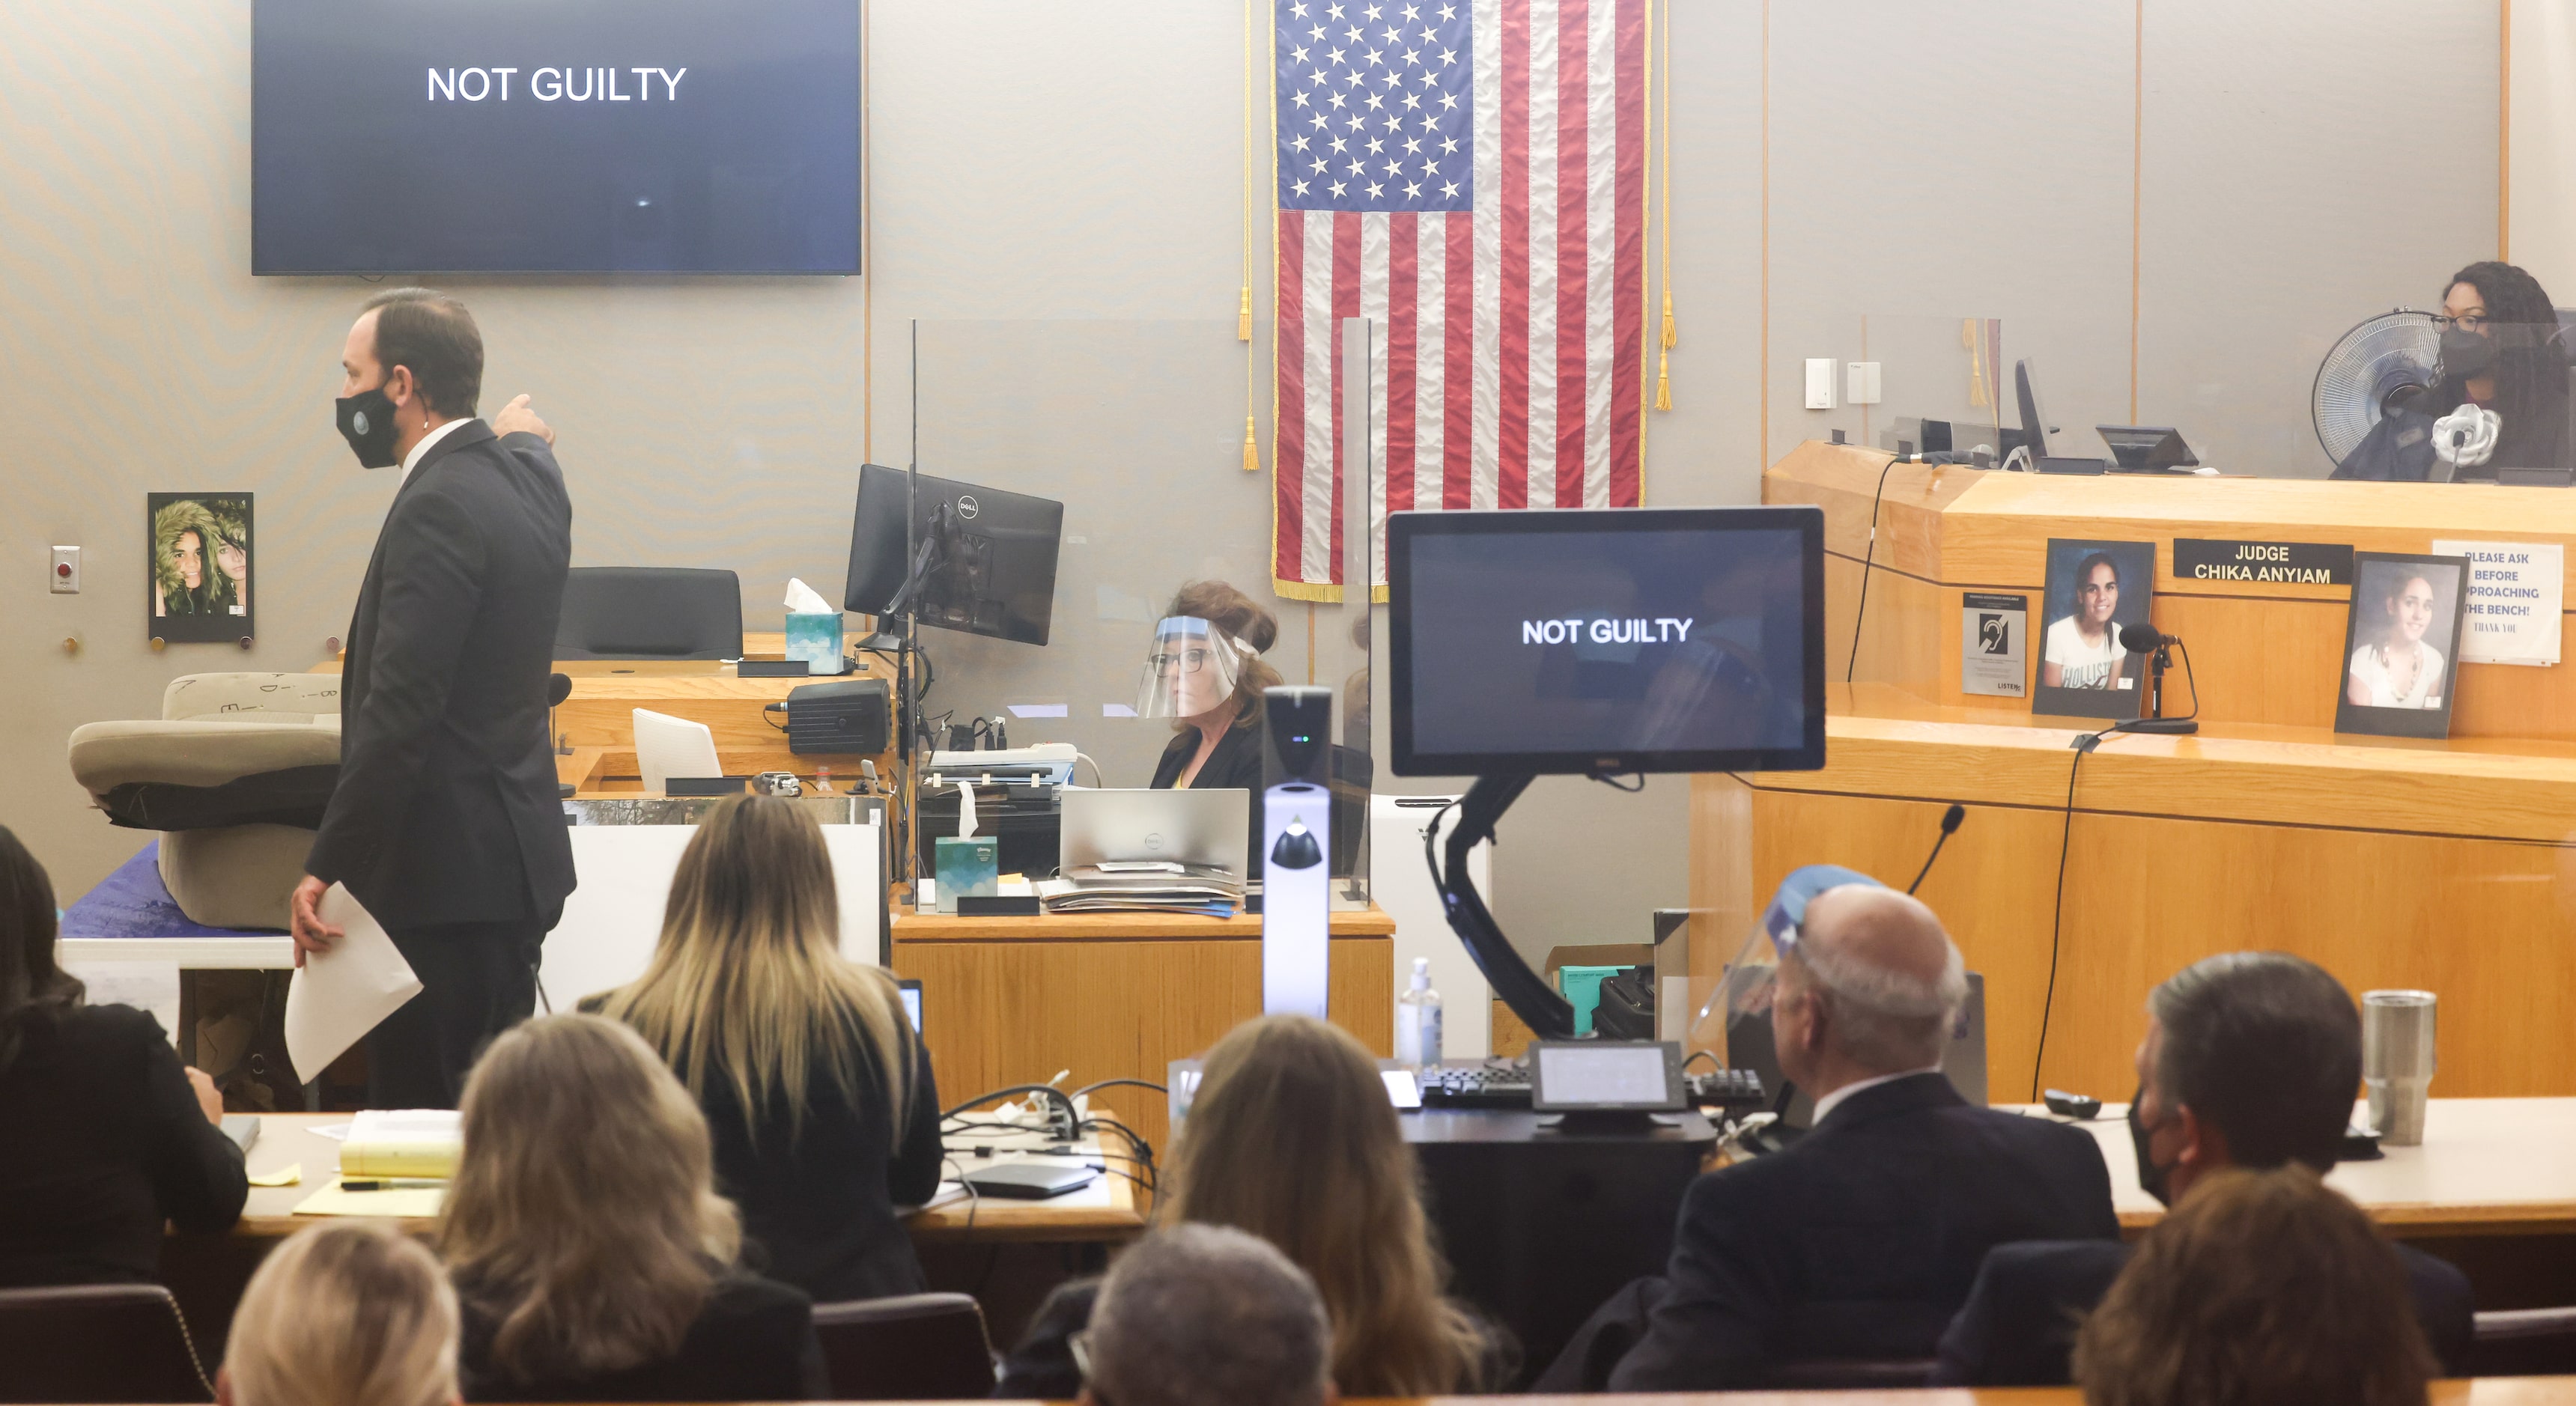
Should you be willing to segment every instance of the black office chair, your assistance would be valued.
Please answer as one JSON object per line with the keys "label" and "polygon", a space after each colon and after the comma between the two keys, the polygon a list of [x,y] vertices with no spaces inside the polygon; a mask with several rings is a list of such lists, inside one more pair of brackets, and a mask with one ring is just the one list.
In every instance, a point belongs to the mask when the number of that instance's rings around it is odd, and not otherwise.
{"label": "black office chair", "polygon": [[2523,1376],[2576,1374],[2576,1306],[2477,1312],[2470,1360],[2471,1376]]}
{"label": "black office chair", "polygon": [[728,570],[640,567],[573,568],[567,575],[554,653],[557,660],[716,660],[742,657],[742,593],[736,573]]}
{"label": "black office chair", "polygon": [[208,1402],[214,1397],[175,1299],[162,1286],[113,1284],[0,1290],[0,1377],[0,1403],[127,1403]]}
{"label": "black office chair", "polygon": [[812,1313],[834,1395],[847,1400],[959,1400],[989,1396],[996,1378],[984,1317],[975,1298],[963,1293],[937,1292],[816,1305]]}

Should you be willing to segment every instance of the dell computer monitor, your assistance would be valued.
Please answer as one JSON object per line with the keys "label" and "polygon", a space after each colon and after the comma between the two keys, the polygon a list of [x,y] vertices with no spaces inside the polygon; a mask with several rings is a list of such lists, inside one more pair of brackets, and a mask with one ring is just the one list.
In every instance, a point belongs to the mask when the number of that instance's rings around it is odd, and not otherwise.
{"label": "dell computer monitor", "polygon": [[1823,518],[1819,509],[1794,507],[1395,513],[1387,519],[1393,766],[1398,775],[1590,774],[1815,769],[1824,763]]}
{"label": "dell computer monitor", "polygon": [[2015,391],[2021,423],[2021,443],[2028,447],[2034,468],[2040,460],[2051,456],[2048,440],[2048,429],[2034,384],[2030,362],[2025,359],[2015,362]]}
{"label": "dell computer monitor", "polygon": [[909,603],[922,624],[1036,645],[1048,643],[1063,513],[1061,502],[919,474],[916,495],[905,470],[870,464],[862,465],[844,599],[846,610],[881,616],[892,614],[916,552],[925,542],[931,546],[929,571]]}

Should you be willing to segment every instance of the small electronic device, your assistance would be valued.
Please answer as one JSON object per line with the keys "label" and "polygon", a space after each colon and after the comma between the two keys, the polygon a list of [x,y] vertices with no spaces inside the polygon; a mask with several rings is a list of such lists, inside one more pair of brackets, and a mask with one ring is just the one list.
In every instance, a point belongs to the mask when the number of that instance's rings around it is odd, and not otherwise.
{"label": "small electronic device", "polygon": [[891,684],[885,679],[862,679],[803,685],[790,690],[783,703],[770,705],[763,712],[784,712],[790,753],[836,753],[873,755],[886,749],[891,737]]}
{"label": "small electronic device", "polygon": [[[724,778],[710,727],[703,723],[640,708],[632,711],[633,736],[643,788],[647,793],[674,794],[669,785],[674,778]],[[696,792],[692,794],[720,794],[724,792]],[[742,789],[738,780],[731,789]]]}
{"label": "small electronic device", "polygon": [[741,794],[747,789],[752,778],[737,776],[719,776],[693,777],[673,776],[667,779],[661,793],[665,796],[679,798],[720,797]]}
{"label": "small electronic device", "polygon": [[901,1001],[914,1032],[918,1035],[922,1030],[922,983],[916,979],[898,979],[897,984]]}
{"label": "small electronic device", "polygon": [[1588,1113],[1648,1113],[1681,1110],[1687,1102],[1680,1046],[1674,1042],[1594,1040],[1534,1042],[1530,1056],[1532,1108],[1539,1112]]}
{"label": "small electronic device", "polygon": [[736,676],[743,678],[806,677],[811,673],[810,662],[801,659],[787,660],[745,658],[736,662]]}
{"label": "small electronic device", "polygon": [[1423,1093],[1414,1070],[1399,1068],[1381,1068],[1380,1073],[1393,1107],[1400,1111],[1415,1111],[1423,1107]]}
{"label": "small electronic device", "polygon": [[1333,799],[1329,786],[1333,689],[1282,685],[1263,690],[1268,775],[1280,777],[1264,791],[1261,848],[1264,857],[1262,922],[1263,1013],[1296,1014],[1321,1019],[1327,1015]]}
{"label": "small electronic device", "polygon": [[2091,1120],[2099,1114],[2102,1104],[2100,1098],[2051,1088],[2045,1090],[2043,1096],[2044,1104],[2050,1112],[2059,1116],[2082,1120]]}
{"label": "small electronic device", "polygon": [[2045,474],[2072,475],[2102,475],[2113,469],[2112,461],[2098,458],[2045,456],[2037,458],[2032,465],[2034,472]]}
{"label": "small electronic device", "polygon": [[1245,872],[1249,840],[1249,798],[1243,788],[1183,789],[1067,788],[1061,792],[1061,868],[1124,862],[1167,861],[1223,868],[1239,876]]}
{"label": "small electronic device", "polygon": [[1479,1066],[1447,1066],[1421,1071],[1420,1080],[1423,1106],[1431,1108],[1474,1109],[1525,1109],[1531,1105],[1531,1078],[1526,1067],[1488,1064]]}
{"label": "small electronic device", "polygon": [[966,1171],[960,1182],[977,1195],[1006,1199],[1036,1200],[1049,1199],[1082,1189],[1098,1179],[1099,1173],[1088,1166],[1077,1164],[1058,1165],[1028,1161],[1012,1161]]}
{"label": "small electronic device", "polygon": [[1401,512],[1387,519],[1393,770],[1398,775],[1596,774],[1818,769],[1824,763],[1823,517],[1813,506],[1714,509],[1529,510],[1506,513]]}
{"label": "small electronic device", "polygon": [[1049,637],[1063,515],[1061,502],[868,464],[861,469],[844,601],[846,610],[890,616],[918,562],[924,574],[907,603],[924,625],[1043,646]]}
{"label": "small electronic device", "polygon": [[2097,431],[2110,449],[2119,472],[2154,472],[2198,466],[2199,461],[2176,428],[2152,426],[2097,425]]}

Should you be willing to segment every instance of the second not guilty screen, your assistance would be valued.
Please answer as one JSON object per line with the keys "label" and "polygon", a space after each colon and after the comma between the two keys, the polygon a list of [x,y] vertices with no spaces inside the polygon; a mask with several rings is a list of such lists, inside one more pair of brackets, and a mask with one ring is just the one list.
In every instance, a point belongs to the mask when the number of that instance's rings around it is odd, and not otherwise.
{"label": "second not guilty screen", "polygon": [[1427,534],[1413,541],[1411,564],[1414,748],[1436,754],[1792,749],[1802,744],[1801,536],[1791,530]]}

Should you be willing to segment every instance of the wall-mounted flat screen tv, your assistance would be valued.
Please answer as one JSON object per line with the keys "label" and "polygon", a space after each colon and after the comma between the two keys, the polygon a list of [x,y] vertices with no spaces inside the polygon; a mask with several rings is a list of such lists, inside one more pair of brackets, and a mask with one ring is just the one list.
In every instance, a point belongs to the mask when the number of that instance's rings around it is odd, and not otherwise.
{"label": "wall-mounted flat screen tv", "polygon": [[709,273],[854,274],[860,271],[861,60],[859,0],[253,0],[253,273]]}

